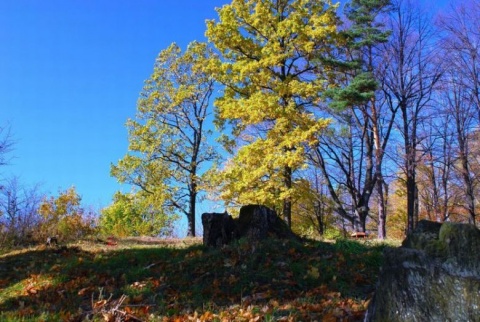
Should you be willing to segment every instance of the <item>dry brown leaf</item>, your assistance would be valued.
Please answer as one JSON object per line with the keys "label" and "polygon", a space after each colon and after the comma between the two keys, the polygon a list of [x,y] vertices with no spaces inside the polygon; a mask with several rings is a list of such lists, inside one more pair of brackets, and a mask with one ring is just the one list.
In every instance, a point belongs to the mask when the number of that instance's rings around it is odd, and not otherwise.
{"label": "dry brown leaf", "polygon": [[143,294],[141,294],[134,296],[132,299],[132,303],[141,303],[144,299],[144,298]]}
{"label": "dry brown leaf", "polygon": [[115,318],[113,314],[109,312],[104,312],[106,313],[102,313],[103,317],[105,322],[114,322],[115,320]]}
{"label": "dry brown leaf", "polygon": [[99,308],[105,306],[107,302],[107,300],[103,299],[105,300],[101,300],[94,303],[93,308],[96,308],[94,309]]}
{"label": "dry brown leaf", "polygon": [[84,287],[86,288],[81,288],[83,289],[79,290],[77,294],[81,296],[85,295],[87,292],[91,290],[91,287]]}

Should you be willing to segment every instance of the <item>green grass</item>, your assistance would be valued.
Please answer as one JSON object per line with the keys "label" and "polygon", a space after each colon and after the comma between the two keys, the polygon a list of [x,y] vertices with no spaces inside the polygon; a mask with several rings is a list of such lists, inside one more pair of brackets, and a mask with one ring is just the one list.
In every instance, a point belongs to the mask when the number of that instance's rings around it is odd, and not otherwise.
{"label": "green grass", "polygon": [[383,244],[372,244],[348,240],[338,240],[334,243],[314,241],[302,243],[290,241],[269,240],[254,246],[242,240],[220,249],[208,249],[197,243],[157,244],[153,243],[143,244],[126,240],[113,247],[87,242],[54,249],[34,248],[7,253],[0,256],[0,321],[63,321],[90,318],[101,320],[100,308],[107,312],[123,295],[127,296],[118,308],[143,320],[158,321],[193,318],[208,321],[236,318],[241,321],[260,316],[265,321],[273,321],[282,318],[294,320],[325,319],[329,317],[347,318],[351,321],[361,320],[368,300],[371,296],[382,261]]}

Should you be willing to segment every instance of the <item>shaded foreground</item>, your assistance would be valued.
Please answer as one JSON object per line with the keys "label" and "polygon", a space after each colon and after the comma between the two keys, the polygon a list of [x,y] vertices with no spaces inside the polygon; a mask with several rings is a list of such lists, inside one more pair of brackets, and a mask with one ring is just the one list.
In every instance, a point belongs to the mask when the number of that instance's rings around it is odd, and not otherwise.
{"label": "shaded foreground", "polygon": [[344,321],[361,321],[374,288],[382,258],[383,245],[374,245],[348,240],[339,240],[334,243],[312,242],[301,243],[292,241],[270,240],[254,246],[242,240],[220,249],[208,249],[196,242],[189,243],[181,241],[174,244],[158,244],[152,241],[145,243],[132,239],[120,241],[114,246],[87,242],[50,249],[42,247],[8,253],[0,256],[0,321],[81,321],[85,320],[108,321],[145,321],[182,321],[190,319],[204,321],[293,321],[301,320]]}

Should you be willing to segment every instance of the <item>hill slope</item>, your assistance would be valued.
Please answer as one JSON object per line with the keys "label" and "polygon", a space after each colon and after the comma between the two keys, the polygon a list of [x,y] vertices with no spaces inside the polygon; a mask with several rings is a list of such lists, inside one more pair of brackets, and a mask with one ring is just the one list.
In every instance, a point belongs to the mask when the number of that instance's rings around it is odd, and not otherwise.
{"label": "hill slope", "polygon": [[382,258],[383,245],[374,245],[348,240],[339,240],[334,243],[312,242],[301,243],[289,241],[272,240],[253,246],[241,240],[233,245],[218,249],[207,249],[197,242],[156,243],[151,240],[121,240],[113,246],[100,243],[86,242],[54,248],[37,247],[8,253],[0,256],[0,321],[81,321],[87,319],[106,321],[182,321],[192,318],[204,321],[259,321],[321,320],[326,321],[361,321],[375,284]]}

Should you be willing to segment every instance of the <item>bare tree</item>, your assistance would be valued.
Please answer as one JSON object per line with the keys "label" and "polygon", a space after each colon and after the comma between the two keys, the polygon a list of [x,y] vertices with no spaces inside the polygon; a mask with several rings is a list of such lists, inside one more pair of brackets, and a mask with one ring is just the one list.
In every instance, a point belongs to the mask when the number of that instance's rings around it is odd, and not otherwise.
{"label": "bare tree", "polygon": [[407,194],[407,233],[412,231],[418,218],[418,195],[416,178],[417,154],[420,139],[418,135],[419,125],[423,120],[433,98],[434,90],[440,79],[442,73],[441,66],[435,60],[432,24],[425,13],[408,1],[398,0],[394,3],[394,7],[387,27],[392,30],[391,41],[385,45],[385,78],[383,82],[383,89],[388,103],[392,109],[398,108],[401,116],[398,125],[398,129],[403,139],[404,166]]}
{"label": "bare tree", "polygon": [[451,189],[454,184],[455,144],[455,132],[453,119],[451,111],[447,109],[443,109],[435,116],[423,123],[423,133],[424,139],[421,143],[420,161],[418,169],[419,203],[424,206],[428,219],[443,222],[448,219],[459,198],[458,189]]}
{"label": "bare tree", "polygon": [[[372,133],[369,129],[369,122],[365,122],[362,111],[350,109],[343,112],[331,115],[337,120],[336,126],[320,136],[320,142],[310,155],[311,162],[321,170],[331,197],[334,203],[336,212],[343,218],[349,221],[355,230],[366,231],[366,220],[369,213],[369,201],[375,186],[374,163],[374,139]],[[350,204],[341,199],[340,192],[346,191],[350,198]]]}
{"label": "bare tree", "polygon": [[14,143],[9,126],[1,126],[0,124],[0,166],[6,165],[7,164],[9,159],[7,157],[8,153],[12,151]]}
{"label": "bare tree", "polygon": [[[361,114],[367,130],[372,134],[373,149],[374,176],[371,182],[375,185],[378,201],[378,238],[382,239],[386,238],[386,206],[385,185],[383,171],[385,152],[398,108],[388,108],[383,97],[380,92],[377,80],[381,80],[383,70],[382,61],[381,44],[388,42],[390,31],[384,24],[383,18],[391,9],[389,0],[364,1],[359,0],[353,0],[347,7],[347,17],[354,22],[352,32],[357,41],[353,48],[353,56],[358,56],[357,60],[363,64],[363,75],[368,75],[370,79],[375,81],[374,93],[365,104],[360,104],[356,107]],[[353,81],[353,83],[368,84],[365,82]],[[362,75],[362,72],[355,79]],[[368,140],[365,145],[368,146]]]}
{"label": "bare tree", "polygon": [[30,241],[33,232],[37,229],[40,222],[40,217],[38,213],[38,208],[43,198],[43,194],[40,194],[38,186],[28,187],[22,186],[17,177],[7,180],[0,190],[0,213],[4,215],[0,217],[0,222],[3,227],[4,238],[9,242],[18,243],[24,243]]}
{"label": "bare tree", "polygon": [[[345,15],[349,26],[343,31],[346,41],[346,48],[339,48],[337,61],[342,61],[337,66],[337,71],[340,75],[339,79],[346,80],[343,86],[327,91],[332,100],[330,106],[333,110],[329,112],[340,122],[336,125],[344,128],[340,136],[345,138],[337,140],[333,136],[323,136],[323,143],[316,150],[314,158],[324,173],[328,176],[332,176],[331,172],[326,170],[326,163],[335,164],[335,168],[339,169],[341,180],[338,180],[350,195],[353,209],[352,218],[343,217],[350,220],[358,219],[360,227],[355,227],[365,232],[365,223],[369,213],[369,204],[370,198],[376,187],[379,197],[379,237],[383,239],[386,235],[385,222],[386,217],[382,166],[385,154],[385,150],[392,127],[395,113],[390,113],[392,109],[385,108],[379,89],[378,72],[377,67],[380,63],[381,55],[379,45],[388,41],[389,31],[385,29],[382,18],[390,7],[390,0],[365,1],[361,0],[353,0],[345,6]],[[330,187],[331,194],[336,194],[335,189]]]}
{"label": "bare tree", "polygon": [[449,11],[449,15],[443,16],[439,19],[439,24],[444,34],[442,41],[442,46],[444,50],[444,60],[448,70],[448,76],[445,81],[445,95],[446,110],[452,115],[456,140],[458,161],[454,164],[462,181],[462,186],[466,199],[465,207],[469,216],[469,221],[475,224],[476,220],[476,187],[478,183],[471,164],[474,160],[471,156],[472,141],[476,129],[480,123],[480,1],[475,0],[460,3]]}
{"label": "bare tree", "polygon": [[455,72],[455,76],[450,78],[448,85],[448,90],[445,94],[446,106],[446,110],[451,116],[454,126],[454,130],[457,156],[456,157],[455,167],[461,179],[466,202],[465,207],[469,215],[469,219],[471,223],[475,224],[476,220],[476,194],[475,192],[478,182],[472,168],[471,150],[472,146],[473,135],[478,125],[476,117],[476,109],[475,99],[463,84],[465,83],[463,80],[464,76],[460,73]]}
{"label": "bare tree", "polygon": [[441,16],[438,20],[438,24],[443,32],[442,46],[444,50],[444,57],[446,64],[450,69],[459,72],[464,76],[461,80],[461,84],[469,94],[476,108],[478,121],[480,122],[480,22],[480,0],[467,0],[459,2],[457,6],[452,5],[448,15]]}

